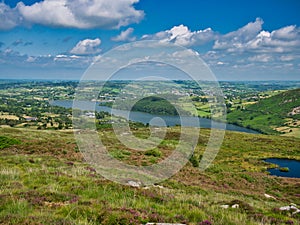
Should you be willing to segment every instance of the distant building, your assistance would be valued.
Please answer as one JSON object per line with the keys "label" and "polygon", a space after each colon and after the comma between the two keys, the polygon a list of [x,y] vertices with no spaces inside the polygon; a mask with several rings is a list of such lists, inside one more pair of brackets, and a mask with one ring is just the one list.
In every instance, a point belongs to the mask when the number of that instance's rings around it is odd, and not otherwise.
{"label": "distant building", "polygon": [[35,121],[39,118],[36,117],[24,117],[26,121]]}

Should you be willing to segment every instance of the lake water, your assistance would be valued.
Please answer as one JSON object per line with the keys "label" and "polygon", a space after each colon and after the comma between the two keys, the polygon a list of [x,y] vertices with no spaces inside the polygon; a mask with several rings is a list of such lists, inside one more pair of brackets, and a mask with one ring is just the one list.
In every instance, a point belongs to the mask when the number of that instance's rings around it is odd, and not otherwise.
{"label": "lake water", "polygon": [[[158,117],[165,121],[166,126],[173,126],[180,125],[181,121],[179,116],[154,115],[152,114],[141,112],[131,111],[128,118],[132,121],[139,122],[146,124],[150,122],[153,118]],[[218,129],[226,129],[226,130],[242,132],[257,134],[258,132],[253,130],[231,124],[227,124],[219,122],[214,122],[213,128]],[[182,117],[187,119],[183,121],[185,121],[185,126],[195,126],[195,119],[199,120],[200,128],[211,128],[212,124],[212,120],[204,118],[192,117]],[[81,102],[83,110],[100,111],[110,112],[113,110],[109,107],[103,106],[99,106],[99,104],[94,102]],[[50,104],[67,108],[73,108],[73,101],[69,100],[57,100],[50,102]],[[113,114],[117,116],[124,117],[126,118],[128,111],[124,110],[114,110]]]}
{"label": "lake water", "polygon": [[277,168],[268,169],[268,170],[272,176],[273,175],[284,177],[300,178],[300,161],[288,159],[270,158],[267,159],[263,161],[277,165],[280,167],[288,167],[290,171],[286,172],[282,172]]}

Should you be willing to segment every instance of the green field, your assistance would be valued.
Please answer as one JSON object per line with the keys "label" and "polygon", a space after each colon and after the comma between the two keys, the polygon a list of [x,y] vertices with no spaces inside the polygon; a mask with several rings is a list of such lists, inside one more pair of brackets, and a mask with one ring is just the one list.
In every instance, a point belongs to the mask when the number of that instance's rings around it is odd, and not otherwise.
{"label": "green field", "polygon": [[300,89],[294,89],[296,90],[291,90],[280,93],[269,98],[263,99],[254,104],[248,105],[241,109],[230,112],[227,116],[228,122],[232,123],[257,130],[267,134],[280,134],[280,127],[288,127],[286,131],[281,133],[292,132],[296,135],[291,134],[291,135],[300,137],[297,134],[300,127],[297,120],[300,120],[300,113],[292,113],[294,109],[300,106]]}

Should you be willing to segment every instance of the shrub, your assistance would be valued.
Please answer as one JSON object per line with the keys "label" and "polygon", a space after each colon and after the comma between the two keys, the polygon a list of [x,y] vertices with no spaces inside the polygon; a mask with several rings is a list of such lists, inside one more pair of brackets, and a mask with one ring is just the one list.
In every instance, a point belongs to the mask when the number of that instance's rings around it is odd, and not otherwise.
{"label": "shrub", "polygon": [[189,160],[193,166],[194,167],[199,167],[199,162],[195,156],[193,155],[192,155]]}
{"label": "shrub", "polygon": [[287,167],[282,167],[278,169],[282,172],[289,172],[289,168]]}
{"label": "shrub", "polygon": [[4,136],[0,136],[0,149],[3,149],[13,145],[19,144],[22,143],[18,140],[13,138],[11,138]]}
{"label": "shrub", "polygon": [[145,153],[145,155],[149,156],[160,157],[162,154],[160,150],[156,149],[149,149],[151,150],[147,150]]}

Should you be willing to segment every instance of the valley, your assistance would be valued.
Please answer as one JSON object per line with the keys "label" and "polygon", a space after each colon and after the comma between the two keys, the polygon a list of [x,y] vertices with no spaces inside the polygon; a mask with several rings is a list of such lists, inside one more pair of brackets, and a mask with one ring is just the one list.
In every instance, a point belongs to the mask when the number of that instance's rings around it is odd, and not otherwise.
{"label": "valley", "polygon": [[[105,179],[98,170],[85,159],[74,136],[72,113],[82,113],[81,118],[90,123],[95,123],[96,131],[106,148],[108,154],[123,163],[138,167],[147,167],[161,162],[170,156],[179,142],[182,127],[175,125],[167,126],[164,139],[153,149],[138,151],[130,148],[118,140],[113,127],[114,123],[128,123],[133,136],[145,141],[152,132],[148,123],[128,121],[121,117],[108,112],[88,110],[84,111],[53,105],[52,101],[72,101],[76,88],[76,82],[30,81],[3,82],[0,86],[1,102],[0,155],[0,224],[145,224],[149,222],[157,223],[210,224],[299,224],[300,214],[295,210],[282,210],[291,205],[296,208],[300,206],[300,178],[270,175],[269,169],[286,170],[287,174],[289,169],[264,161],[270,158],[300,161],[299,115],[297,105],[299,106],[299,94],[298,83],[285,82],[271,85],[248,83],[221,83],[228,113],[226,121],[256,130],[264,134],[225,130],[224,138],[217,156],[205,171],[198,170],[212,134],[216,130],[201,127],[195,148],[186,165],[177,173],[162,182],[148,186],[129,179],[126,186]],[[190,111],[183,103],[189,98],[196,108],[200,119],[210,119],[210,98],[194,88],[190,82],[176,82],[185,88],[185,92],[175,93],[177,103],[182,106],[182,110]],[[107,94],[101,93],[97,96],[87,95],[89,101],[100,106],[112,106],[124,82],[109,83],[105,90]],[[151,107],[144,111],[143,107],[154,104],[156,114],[162,106],[167,110],[155,116],[171,116],[165,102],[158,98],[147,98],[145,102],[141,101],[136,108],[137,113],[151,113]],[[153,127],[157,132],[160,127]],[[151,89],[153,84],[147,83]]]}

